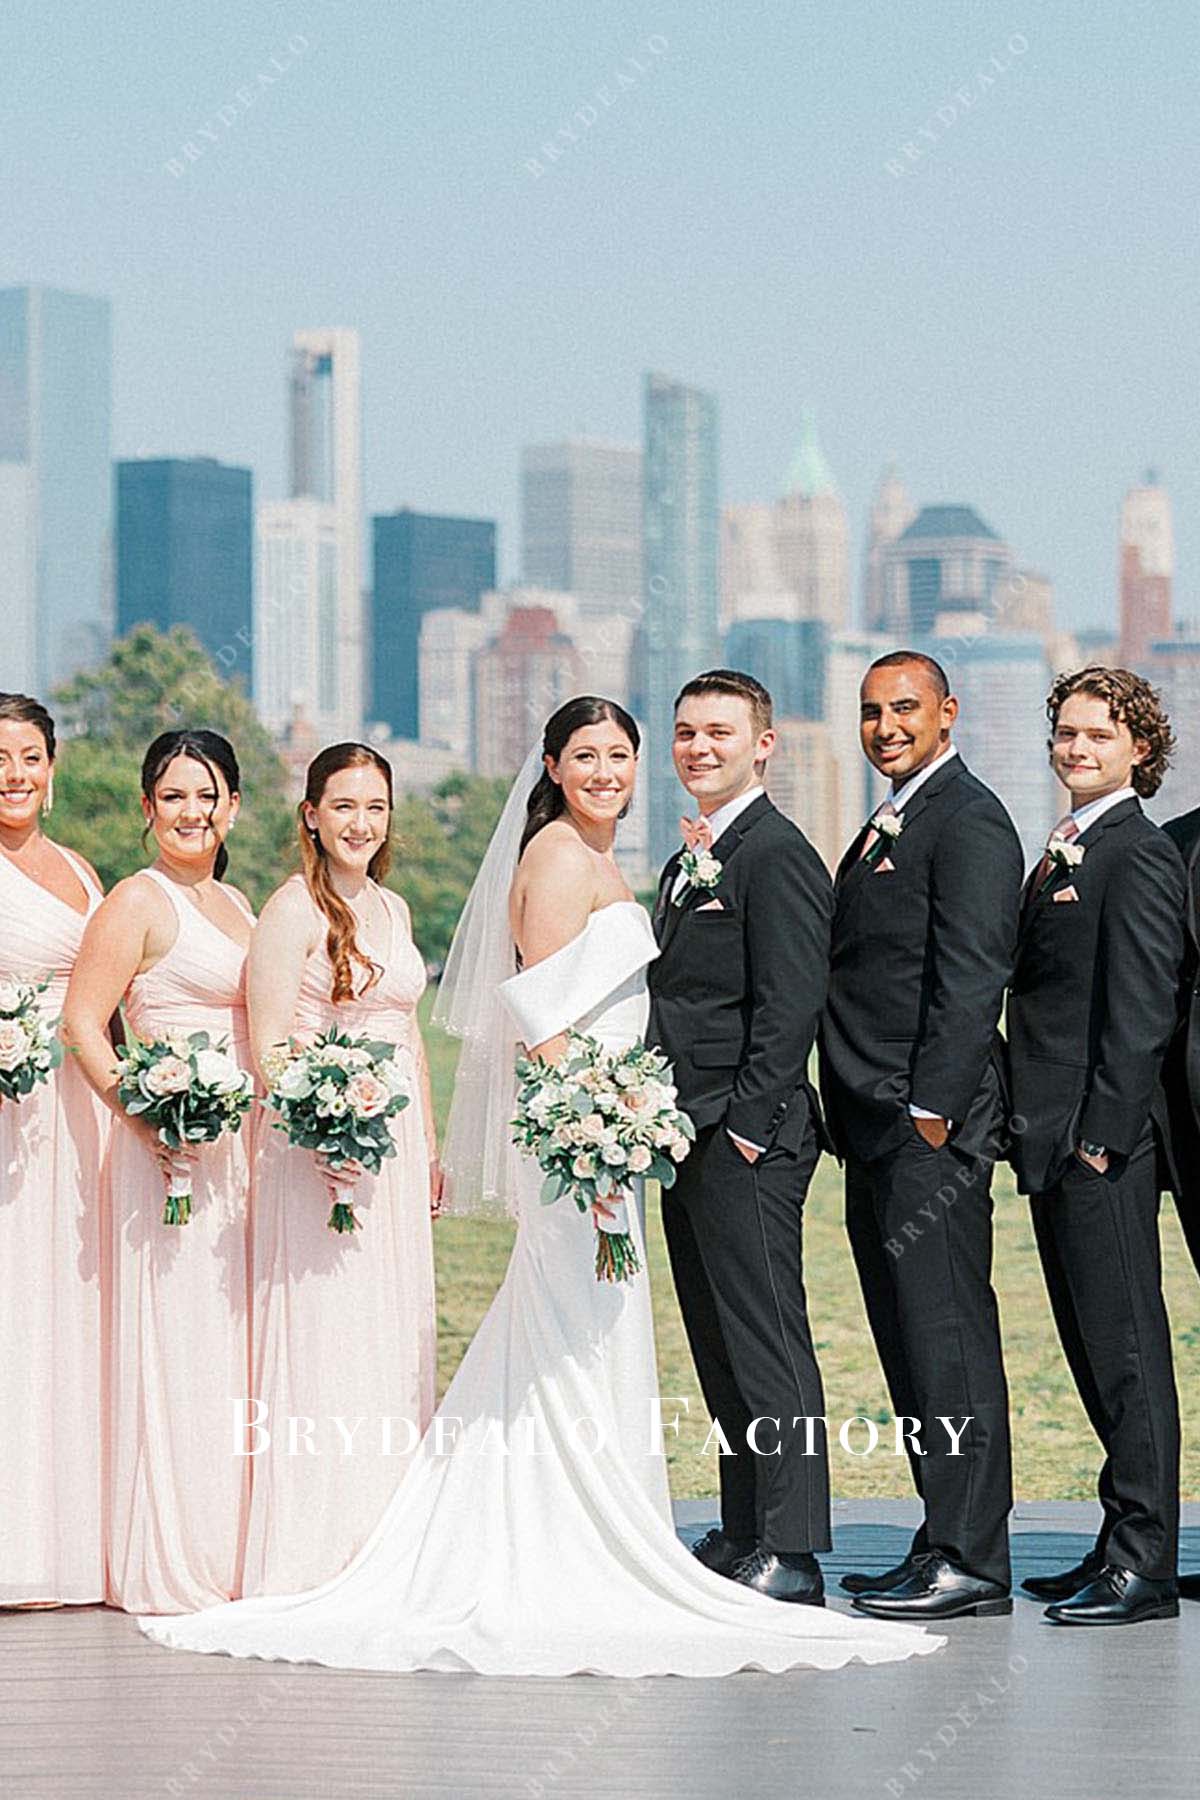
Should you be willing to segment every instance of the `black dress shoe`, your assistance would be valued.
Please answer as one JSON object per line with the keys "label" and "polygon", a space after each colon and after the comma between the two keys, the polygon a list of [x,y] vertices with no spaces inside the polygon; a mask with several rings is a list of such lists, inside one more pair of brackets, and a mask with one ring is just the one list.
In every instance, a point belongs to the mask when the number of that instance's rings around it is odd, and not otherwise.
{"label": "black dress shoe", "polygon": [[874,1592],[856,1597],[853,1603],[857,1610],[883,1619],[908,1620],[920,1623],[964,1616],[987,1616],[1012,1613],[1012,1602],[1009,1590],[1000,1584],[974,1576],[957,1567],[938,1552],[926,1552],[913,1558],[913,1567],[908,1577],[889,1592]]}
{"label": "black dress shoe", "polygon": [[1071,1598],[1096,1578],[1104,1565],[1091,1559],[1086,1559],[1078,1565],[1057,1575],[1028,1578],[1021,1583],[1022,1589],[1038,1599],[1047,1602],[1057,1602]]}
{"label": "black dress shoe", "polygon": [[839,1584],[845,1591],[853,1595],[880,1592],[890,1592],[901,1584],[913,1572],[913,1556],[911,1552],[898,1566],[877,1575],[853,1573],[842,1576]]}
{"label": "black dress shoe", "polygon": [[1200,1574],[1184,1574],[1179,1577],[1178,1589],[1180,1597],[1195,1601],[1200,1600]]}
{"label": "black dress shoe", "polygon": [[814,1556],[789,1556],[786,1562],[778,1555],[760,1547],[737,1563],[733,1571],[733,1580],[773,1599],[821,1607],[825,1605],[823,1576]]}
{"label": "black dress shoe", "polygon": [[1124,1625],[1149,1620],[1176,1618],[1179,1614],[1178,1591],[1175,1582],[1142,1577],[1131,1571],[1110,1564],[1073,1597],[1048,1608],[1044,1617],[1056,1624],[1077,1626]]}
{"label": "black dress shoe", "polygon": [[711,1528],[692,1548],[692,1553],[705,1567],[722,1576],[731,1577],[735,1566],[755,1550],[755,1540],[736,1540],[727,1536],[721,1528]]}

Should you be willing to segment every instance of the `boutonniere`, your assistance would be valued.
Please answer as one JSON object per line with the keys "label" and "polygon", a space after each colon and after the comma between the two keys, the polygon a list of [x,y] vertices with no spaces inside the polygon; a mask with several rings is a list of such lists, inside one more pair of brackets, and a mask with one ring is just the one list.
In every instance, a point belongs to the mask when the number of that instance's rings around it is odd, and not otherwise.
{"label": "boutonniere", "polygon": [[869,828],[877,833],[876,840],[865,854],[864,859],[870,867],[875,863],[888,847],[898,839],[904,827],[903,815],[889,812],[873,817],[869,823]]}
{"label": "boutonniere", "polygon": [[1085,847],[1075,842],[1053,834],[1048,843],[1046,853],[1052,866],[1059,869],[1067,870],[1077,867],[1084,859]]}
{"label": "boutonniere", "polygon": [[679,867],[685,877],[685,884],[675,898],[675,904],[682,905],[690,891],[702,890],[710,891],[718,885],[724,866],[708,849],[688,849],[681,854]]}

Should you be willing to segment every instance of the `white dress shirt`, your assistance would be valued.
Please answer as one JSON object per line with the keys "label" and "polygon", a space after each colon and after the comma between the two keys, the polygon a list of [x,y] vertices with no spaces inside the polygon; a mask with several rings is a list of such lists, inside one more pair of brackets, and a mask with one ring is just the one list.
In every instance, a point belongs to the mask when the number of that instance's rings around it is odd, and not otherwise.
{"label": "white dress shirt", "polygon": [[[939,769],[958,754],[956,747],[951,743],[943,752],[906,781],[897,789],[893,787],[891,802],[897,813],[901,813],[922,785]],[[954,1122],[944,1115],[932,1112],[914,1105],[910,1102],[907,1108],[911,1117],[918,1118],[944,1118],[948,1130]]]}
{"label": "white dress shirt", "polygon": [[1131,786],[1126,786],[1116,791],[1072,809],[1071,816],[1075,823],[1080,834],[1084,832],[1109,810],[1125,800],[1136,797],[1135,789]]}
{"label": "white dress shirt", "polygon": [[[711,832],[714,846],[725,831],[752,803],[766,792],[761,784],[755,783],[732,800],[728,801],[711,814],[705,816]],[[687,884],[687,874],[680,868],[673,884],[671,898],[673,903],[681,894]],[[728,1131],[728,1136],[738,1145],[762,1154],[765,1148]]]}

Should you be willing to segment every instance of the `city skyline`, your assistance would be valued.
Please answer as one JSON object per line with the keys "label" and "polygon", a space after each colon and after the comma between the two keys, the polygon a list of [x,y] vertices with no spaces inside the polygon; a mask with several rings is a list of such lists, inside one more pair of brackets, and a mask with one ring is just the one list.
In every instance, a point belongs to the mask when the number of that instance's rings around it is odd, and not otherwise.
{"label": "city skyline", "polygon": [[[1113,623],[1114,503],[1146,466],[1157,466],[1176,506],[1179,611],[1189,612],[1200,560],[1200,487],[1190,414],[1197,354],[1186,198],[1186,74],[1199,23],[1193,9],[1167,3],[1136,33],[1071,1],[1038,18],[931,3],[895,16],[750,7],[707,18],[672,0],[647,13],[621,0],[602,14],[565,0],[554,22],[517,12],[489,27],[453,2],[399,35],[390,10],[366,0],[347,29],[329,0],[239,10],[219,0],[181,34],[166,33],[148,0],[130,0],[98,46],[75,6],[56,16],[53,84],[25,79],[38,29],[0,22],[0,64],[12,84],[13,153],[2,176],[7,228],[0,278],[111,296],[117,323],[115,457],[208,455],[252,469],[264,499],[286,495],[276,347],[305,319],[337,320],[360,331],[364,348],[366,513],[413,509],[498,519],[502,581],[518,577],[519,447],[580,434],[636,442],[640,370],[661,366],[719,396],[723,421],[724,502],[773,500],[805,406],[812,406],[848,509],[854,570],[881,467],[894,458],[917,505],[960,496],[997,524],[1022,564],[1051,574],[1065,625]],[[631,71],[608,111],[593,97],[619,68]]]}

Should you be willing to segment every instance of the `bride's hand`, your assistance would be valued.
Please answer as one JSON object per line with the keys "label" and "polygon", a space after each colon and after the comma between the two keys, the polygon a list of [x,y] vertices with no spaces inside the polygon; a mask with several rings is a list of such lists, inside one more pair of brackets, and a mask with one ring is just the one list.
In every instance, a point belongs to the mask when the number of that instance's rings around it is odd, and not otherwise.
{"label": "bride's hand", "polygon": [[608,1196],[604,1199],[596,1197],[591,1204],[591,1210],[594,1222],[597,1228],[601,1228],[604,1221],[612,1222],[616,1216],[612,1207],[608,1202],[615,1196]]}
{"label": "bride's hand", "polygon": [[445,1177],[440,1161],[436,1155],[429,1159],[429,1169],[430,1209],[432,1219],[438,1218],[442,1215]]}

